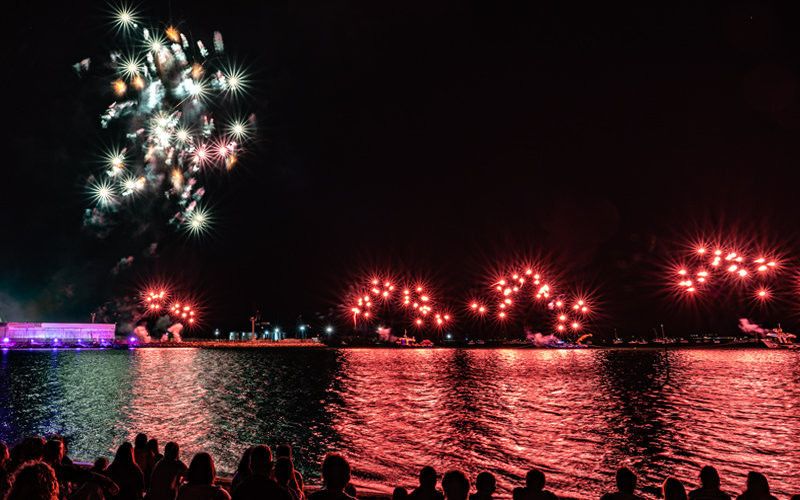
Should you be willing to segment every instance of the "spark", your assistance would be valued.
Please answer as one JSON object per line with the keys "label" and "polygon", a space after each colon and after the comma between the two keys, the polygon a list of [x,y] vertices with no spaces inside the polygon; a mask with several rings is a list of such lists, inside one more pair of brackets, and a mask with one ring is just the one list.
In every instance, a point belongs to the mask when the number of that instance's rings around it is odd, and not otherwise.
{"label": "spark", "polygon": [[116,31],[126,34],[136,27],[139,21],[139,16],[137,11],[130,4],[121,3],[121,4],[111,10],[113,15],[112,24]]}
{"label": "spark", "polygon": [[112,87],[116,95],[120,97],[124,95],[127,90],[127,85],[123,80],[119,79],[112,82]]}
{"label": "spark", "polygon": [[250,80],[242,67],[235,65],[231,65],[222,71],[223,81],[223,89],[232,96],[238,96],[242,95],[248,91],[250,84]]}
{"label": "spark", "polygon": [[132,55],[129,55],[119,61],[117,69],[121,75],[129,79],[139,76],[142,70],[143,64],[142,59]]}
{"label": "spark", "polygon": [[185,223],[187,232],[194,237],[205,235],[209,230],[212,222],[212,218],[208,210],[202,207],[198,207],[191,211],[188,215]]}
{"label": "spark", "polygon": [[116,199],[116,192],[113,184],[108,180],[103,180],[99,181],[96,181],[90,185],[90,192],[93,199],[96,204],[103,207],[111,205]]}
{"label": "spark", "polygon": [[227,129],[230,136],[236,140],[241,141],[250,137],[250,131],[247,122],[244,120],[235,120],[230,123],[229,124]]}
{"label": "spark", "polygon": [[165,31],[165,34],[168,39],[175,43],[179,43],[180,41],[180,32],[173,26],[168,26]]}

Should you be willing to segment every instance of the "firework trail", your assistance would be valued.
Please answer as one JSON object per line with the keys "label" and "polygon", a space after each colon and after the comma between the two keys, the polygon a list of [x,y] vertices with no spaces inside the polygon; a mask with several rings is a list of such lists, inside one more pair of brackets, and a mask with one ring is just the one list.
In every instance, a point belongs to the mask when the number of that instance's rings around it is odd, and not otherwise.
{"label": "firework trail", "polygon": [[[226,59],[221,33],[214,31],[212,44],[208,46],[174,26],[155,28],[145,24],[136,11],[127,5],[114,9],[113,22],[120,48],[111,52],[108,63],[115,73],[108,87],[114,98],[100,117],[101,126],[118,135],[119,143],[103,152],[103,169],[90,177],[87,187],[95,206],[86,210],[85,224],[100,227],[113,223],[115,214],[130,214],[142,210],[142,199],[148,197],[166,199],[171,208],[169,222],[194,236],[203,235],[214,221],[203,201],[206,192],[202,182],[206,177],[234,169],[255,129],[254,116],[237,113],[239,99],[247,93],[249,81],[242,68]],[[75,65],[76,71],[88,71],[89,60],[85,59]]]}

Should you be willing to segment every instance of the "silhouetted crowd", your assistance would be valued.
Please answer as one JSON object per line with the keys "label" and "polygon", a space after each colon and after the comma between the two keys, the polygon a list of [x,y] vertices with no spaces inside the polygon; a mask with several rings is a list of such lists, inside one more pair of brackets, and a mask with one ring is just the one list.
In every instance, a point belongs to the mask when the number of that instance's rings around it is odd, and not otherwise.
{"label": "silhouetted crowd", "polygon": [[[68,456],[65,440],[58,436],[46,440],[40,437],[25,438],[11,449],[0,441],[0,500],[245,500],[354,500],[359,495],[351,482],[351,465],[342,455],[329,453],[321,464],[322,486],[307,495],[302,475],[294,467],[292,449],[289,445],[276,446],[275,455],[267,445],[253,446],[244,451],[230,484],[225,487],[218,484],[213,457],[205,452],[195,454],[187,467],[181,460],[179,444],[168,442],[160,454],[158,441],[139,433],[132,444],[127,442],[119,446],[111,463],[105,458],[98,458],[91,467],[75,465]],[[447,471],[440,479],[434,467],[423,467],[419,474],[419,485],[410,492],[402,487],[395,488],[391,500],[494,500],[498,482],[491,472],[482,472],[476,476],[473,493],[469,478],[459,470]],[[681,480],[670,477],[663,482],[659,492],[664,500],[730,500],[732,496],[722,491],[720,477],[715,467],[705,466],[699,472],[699,487],[688,492]],[[534,468],[527,473],[524,486],[514,487],[512,500],[556,500],[559,496],[546,489],[545,473]],[[637,476],[624,466],[616,472],[616,490],[602,495],[601,500],[643,500],[637,493]],[[757,472],[749,472],[744,492],[737,496],[736,500],[773,500],[766,476]],[[790,500],[800,500],[800,495],[795,495]]]}

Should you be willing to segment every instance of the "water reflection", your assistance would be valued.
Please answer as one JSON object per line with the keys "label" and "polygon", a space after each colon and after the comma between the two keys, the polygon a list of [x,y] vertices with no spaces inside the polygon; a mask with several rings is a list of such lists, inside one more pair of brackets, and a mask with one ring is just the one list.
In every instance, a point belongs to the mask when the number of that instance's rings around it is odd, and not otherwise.
{"label": "water reflection", "polygon": [[611,483],[614,468],[626,463],[638,471],[644,484],[658,484],[670,473],[693,485],[699,466],[710,463],[720,468],[727,489],[740,492],[748,469],[764,470],[779,496],[800,489],[800,481],[793,475],[800,467],[797,437],[800,433],[800,354],[787,352],[703,350],[662,351],[656,350],[555,351],[551,350],[248,350],[144,349],[132,351],[101,351],[5,352],[0,357],[0,439],[13,441],[26,434],[58,432],[70,436],[73,456],[89,459],[109,453],[116,444],[142,430],[164,442],[176,438],[187,454],[206,449],[216,456],[221,471],[232,471],[244,447],[261,442],[295,444],[300,469],[311,478],[317,475],[316,465],[326,451],[340,450],[352,458],[357,482],[384,490],[397,484],[412,486],[419,468],[430,464],[441,470],[456,467],[466,469],[473,478],[481,469],[495,472],[504,495],[533,465],[546,471],[551,488],[566,496],[594,497]]}

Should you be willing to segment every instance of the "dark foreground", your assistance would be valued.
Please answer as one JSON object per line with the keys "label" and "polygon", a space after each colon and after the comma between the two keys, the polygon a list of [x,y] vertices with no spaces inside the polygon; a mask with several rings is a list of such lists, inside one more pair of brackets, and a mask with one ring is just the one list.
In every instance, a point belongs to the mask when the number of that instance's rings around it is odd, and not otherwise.
{"label": "dark foreground", "polygon": [[[195,453],[188,466],[181,460],[179,444],[171,440],[161,449],[157,440],[140,433],[133,443],[125,442],[118,447],[111,463],[106,457],[98,457],[90,467],[77,465],[67,455],[67,441],[59,435],[45,439],[37,436],[25,438],[11,449],[0,441],[0,498],[7,500],[56,500],[60,499],[81,500],[112,498],[126,499],[213,500],[324,500],[386,497],[370,492],[360,492],[352,482],[352,467],[346,457],[335,453],[327,454],[321,464],[322,487],[312,489],[306,488],[302,474],[295,470],[293,449],[288,445],[277,445],[275,454],[267,445],[255,445],[243,450],[235,474],[230,480],[218,480],[213,456],[205,452]],[[473,480],[460,470],[450,469],[441,477],[432,466],[421,467],[414,488],[392,487],[392,500],[490,500],[499,495],[496,475],[484,469]],[[625,499],[630,500],[652,495],[670,500],[707,499],[730,500],[731,496],[725,490],[718,472],[713,466],[705,466],[699,471],[697,488],[690,489],[675,477],[669,476],[658,486],[645,486],[639,491],[638,478],[630,468],[623,466],[616,470],[614,483],[603,496],[603,500]],[[513,487],[512,500],[554,500],[565,497],[548,490],[545,473],[538,468],[527,471],[523,484]],[[737,500],[773,500],[767,476],[751,470]]]}
{"label": "dark foreground", "polygon": [[352,459],[354,482],[364,489],[388,492],[393,485],[412,486],[421,466],[430,465],[441,471],[457,467],[473,478],[483,469],[495,473],[500,493],[508,497],[532,467],[545,471],[549,487],[563,496],[587,498],[607,490],[620,463],[638,472],[640,485],[657,486],[669,475],[694,485],[701,465],[715,465],[731,491],[740,491],[749,470],[765,471],[775,494],[784,498],[798,489],[800,419],[796,419],[800,395],[800,355],[794,352],[763,350],[689,350],[345,349],[216,350],[187,348],[90,351],[11,351],[0,354],[0,439],[13,443],[28,435],[64,434],[70,441],[70,456],[83,460],[113,455],[116,445],[143,430],[163,443],[176,436],[188,458],[200,451],[210,451],[223,475],[235,471],[242,450],[256,443],[294,443],[297,466],[311,484],[319,484],[319,464],[326,452],[337,451]]}

